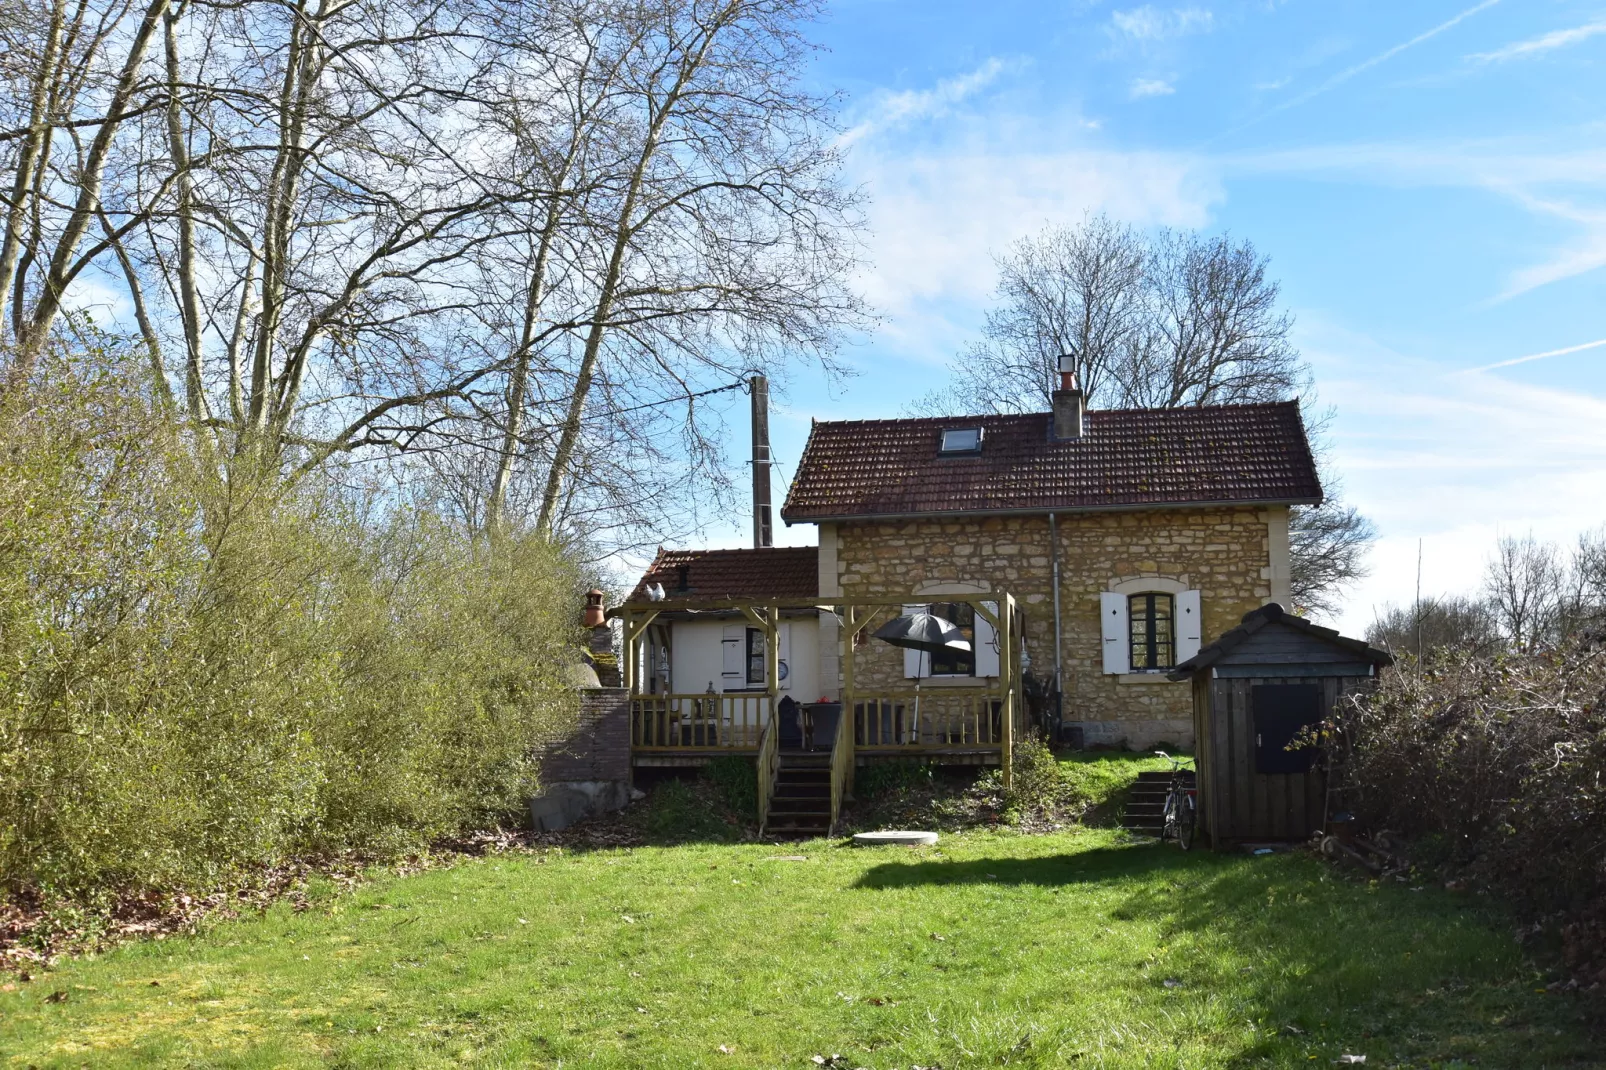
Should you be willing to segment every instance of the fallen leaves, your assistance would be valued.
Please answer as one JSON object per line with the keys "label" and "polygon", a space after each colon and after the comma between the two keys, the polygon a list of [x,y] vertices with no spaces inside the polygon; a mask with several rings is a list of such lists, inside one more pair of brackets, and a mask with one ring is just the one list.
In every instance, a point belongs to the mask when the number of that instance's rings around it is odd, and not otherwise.
{"label": "fallen leaves", "polygon": [[65,1003],[69,997],[69,993],[64,990],[56,990],[45,997],[44,1002],[52,1004],[56,1004]]}

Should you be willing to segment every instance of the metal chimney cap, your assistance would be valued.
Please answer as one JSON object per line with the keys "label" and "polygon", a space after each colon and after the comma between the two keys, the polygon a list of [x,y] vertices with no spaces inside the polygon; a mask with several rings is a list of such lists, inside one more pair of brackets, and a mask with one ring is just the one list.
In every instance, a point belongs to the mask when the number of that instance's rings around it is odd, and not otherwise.
{"label": "metal chimney cap", "polygon": [[1071,373],[1075,371],[1076,357],[1074,353],[1062,353],[1058,359],[1058,370],[1062,373]]}

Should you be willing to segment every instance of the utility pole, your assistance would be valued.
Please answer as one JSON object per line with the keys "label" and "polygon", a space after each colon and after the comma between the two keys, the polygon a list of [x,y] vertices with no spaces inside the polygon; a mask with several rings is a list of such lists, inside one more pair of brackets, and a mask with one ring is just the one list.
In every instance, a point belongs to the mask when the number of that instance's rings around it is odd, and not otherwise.
{"label": "utility pole", "polygon": [[1415,613],[1414,611],[1417,652],[1417,662],[1421,662],[1423,650],[1422,633],[1422,611],[1421,592],[1422,570],[1422,551],[1423,541],[1419,536],[1419,548],[1416,584]]}
{"label": "utility pole", "polygon": [[771,491],[771,457],[768,422],[768,391],[767,378],[762,375],[754,375],[749,379],[751,404],[754,543],[755,549],[773,546],[773,533]]}

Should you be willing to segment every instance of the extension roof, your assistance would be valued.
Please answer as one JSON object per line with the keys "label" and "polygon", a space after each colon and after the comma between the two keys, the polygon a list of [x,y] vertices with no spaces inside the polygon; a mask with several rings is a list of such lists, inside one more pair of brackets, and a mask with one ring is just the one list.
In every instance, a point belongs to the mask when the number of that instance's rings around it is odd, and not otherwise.
{"label": "extension roof", "polygon": [[1354,656],[1357,662],[1368,662],[1377,667],[1392,665],[1394,660],[1391,655],[1360,640],[1346,637],[1335,630],[1320,626],[1287,611],[1274,601],[1245,614],[1238,625],[1168,672],[1168,680],[1180,681],[1216,664],[1256,634],[1272,624],[1304,633]]}
{"label": "extension roof", "polygon": [[[1320,503],[1323,494],[1296,401],[1165,409],[1091,410],[1085,414],[1085,434],[1077,440],[1052,441],[1050,413],[882,420],[818,422],[814,426],[781,514],[787,524],[874,517],[1091,511],[1183,505]],[[976,454],[938,456],[943,429],[982,427],[982,449]]]}
{"label": "extension roof", "polygon": [[[670,599],[725,599],[808,598],[818,594],[818,547],[784,547],[714,550],[667,550],[660,547],[654,560],[627,599],[628,602],[647,602],[646,587],[661,583]],[[682,567],[685,571],[685,587],[681,587]]]}

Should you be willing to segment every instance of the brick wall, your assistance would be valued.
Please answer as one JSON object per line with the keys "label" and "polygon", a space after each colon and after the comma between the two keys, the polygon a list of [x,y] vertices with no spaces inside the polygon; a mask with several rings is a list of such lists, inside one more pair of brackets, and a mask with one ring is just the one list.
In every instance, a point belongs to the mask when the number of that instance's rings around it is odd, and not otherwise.
{"label": "brick wall", "polygon": [[[1243,614],[1274,598],[1274,546],[1286,509],[1219,508],[1061,515],[1059,519],[1065,722],[1083,725],[1087,742],[1146,748],[1157,742],[1192,743],[1191,700],[1188,685],[1165,682],[1163,677],[1103,674],[1099,595],[1124,581],[1158,576],[1201,591],[1202,637],[1206,644],[1237,623]],[[1047,516],[843,523],[835,529],[836,572],[844,596],[909,596],[936,584],[978,584],[1014,593],[1025,613],[1027,647],[1037,676],[1051,676],[1054,662],[1050,531]],[[905,687],[901,653],[873,640],[856,651],[856,680],[860,689]]]}
{"label": "brick wall", "polygon": [[627,693],[621,688],[591,688],[578,691],[579,715],[574,730],[565,738],[540,748],[542,786],[568,781],[611,781],[628,782],[631,776]]}

